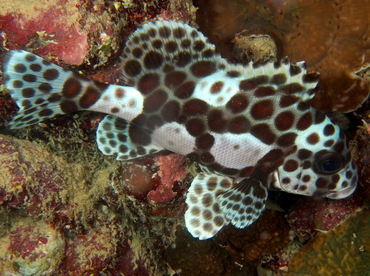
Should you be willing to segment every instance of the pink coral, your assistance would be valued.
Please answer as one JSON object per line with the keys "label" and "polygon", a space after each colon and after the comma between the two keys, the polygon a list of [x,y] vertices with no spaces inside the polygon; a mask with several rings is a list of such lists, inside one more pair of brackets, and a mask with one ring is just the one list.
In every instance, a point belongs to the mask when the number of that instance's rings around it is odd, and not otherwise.
{"label": "pink coral", "polygon": [[169,201],[177,195],[177,193],[173,191],[174,181],[183,181],[187,174],[186,167],[186,158],[180,155],[176,154],[168,154],[170,155],[160,156],[155,159],[156,163],[159,167],[158,175],[161,179],[160,183],[156,189],[149,192],[147,196],[149,200],[152,200],[156,202],[164,203]]}

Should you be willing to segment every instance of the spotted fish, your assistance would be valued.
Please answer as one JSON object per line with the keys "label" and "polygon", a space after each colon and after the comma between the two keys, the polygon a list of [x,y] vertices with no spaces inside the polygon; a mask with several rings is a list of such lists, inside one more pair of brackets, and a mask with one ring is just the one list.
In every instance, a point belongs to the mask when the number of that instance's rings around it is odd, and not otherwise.
{"label": "spotted fish", "polygon": [[215,47],[197,30],[185,24],[164,21],[147,23],[131,35],[122,54],[122,74],[127,86],[109,85],[92,81],[80,74],[59,67],[31,53],[19,50],[9,51],[4,58],[4,78],[6,87],[20,108],[17,114],[9,124],[12,129],[23,128],[59,114],[88,110],[109,114],[100,123],[97,130],[97,145],[103,154],[116,155],[118,160],[134,159],[166,149],[183,155],[200,164],[202,171],[192,181],[186,200],[188,208],[185,214],[185,226],[194,237],[205,239],[212,237],[224,226],[230,223],[236,227],[243,228],[253,223],[263,212],[269,189],[273,189],[301,195],[326,197],[335,199],[347,197],[355,190],[357,183],[357,170],[351,158],[345,135],[327,116],[304,103],[313,97],[313,90],[317,82],[317,76],[307,75],[303,61],[292,65],[286,58],[279,62],[270,62],[259,66],[251,63],[245,66],[230,64],[215,52]]}

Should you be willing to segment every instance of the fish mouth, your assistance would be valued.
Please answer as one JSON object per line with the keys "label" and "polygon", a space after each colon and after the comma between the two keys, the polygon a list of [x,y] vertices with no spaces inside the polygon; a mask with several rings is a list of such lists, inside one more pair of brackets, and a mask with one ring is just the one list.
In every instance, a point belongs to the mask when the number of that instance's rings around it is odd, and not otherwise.
{"label": "fish mouth", "polygon": [[332,199],[342,199],[347,197],[351,195],[355,190],[357,186],[357,182],[356,184],[339,191],[332,192],[327,194],[325,197]]}

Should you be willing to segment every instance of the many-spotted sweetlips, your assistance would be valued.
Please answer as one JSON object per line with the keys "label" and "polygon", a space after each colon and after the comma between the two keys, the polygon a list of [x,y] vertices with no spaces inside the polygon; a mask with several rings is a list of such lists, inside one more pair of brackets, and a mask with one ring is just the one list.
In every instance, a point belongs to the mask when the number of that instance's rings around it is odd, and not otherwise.
{"label": "many-spotted sweetlips", "polygon": [[357,186],[357,171],[351,158],[345,134],[327,117],[304,102],[313,97],[313,89],[317,83],[317,75],[307,75],[303,61],[293,65],[286,59],[261,65],[250,63],[246,66],[231,64],[215,52],[215,47],[197,30],[185,24],[164,21],[147,23],[131,35],[122,54],[122,73],[127,86],[112,85],[97,83],[77,73],[63,69],[31,53],[20,50],[9,51],[4,58],[4,73],[5,85],[20,108],[17,114],[10,123],[11,128],[16,129],[31,125],[56,115],[85,110],[108,113],[97,129],[97,145],[104,155],[116,155],[118,160],[134,159],[166,149],[183,155],[200,164],[202,170],[191,183],[187,196],[188,209],[185,214],[185,222],[188,230],[195,238],[206,239],[212,237],[225,225],[230,223],[239,228],[244,228],[254,222],[264,210],[269,188],[296,194],[334,198],[342,198],[351,194]]}

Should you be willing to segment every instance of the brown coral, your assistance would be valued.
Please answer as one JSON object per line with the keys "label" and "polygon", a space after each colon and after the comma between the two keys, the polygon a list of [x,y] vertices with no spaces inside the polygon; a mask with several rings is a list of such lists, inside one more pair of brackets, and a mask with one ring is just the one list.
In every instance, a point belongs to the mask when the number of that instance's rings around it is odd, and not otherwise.
{"label": "brown coral", "polygon": [[278,48],[277,59],[288,56],[292,62],[305,60],[309,71],[320,72],[321,76],[316,95],[310,104],[324,112],[335,111],[347,112],[355,109],[366,99],[369,92],[369,85],[367,81],[354,74],[369,64],[370,56],[370,39],[368,39],[370,32],[370,2],[365,0],[322,1],[318,0],[294,0],[290,1],[282,0],[236,0],[232,1],[222,0],[203,1],[197,0],[196,4],[200,7],[197,13],[197,20],[201,29],[217,47],[222,54],[228,58],[232,58],[232,41],[237,33],[246,30],[243,34],[255,35],[268,34],[274,41]]}

